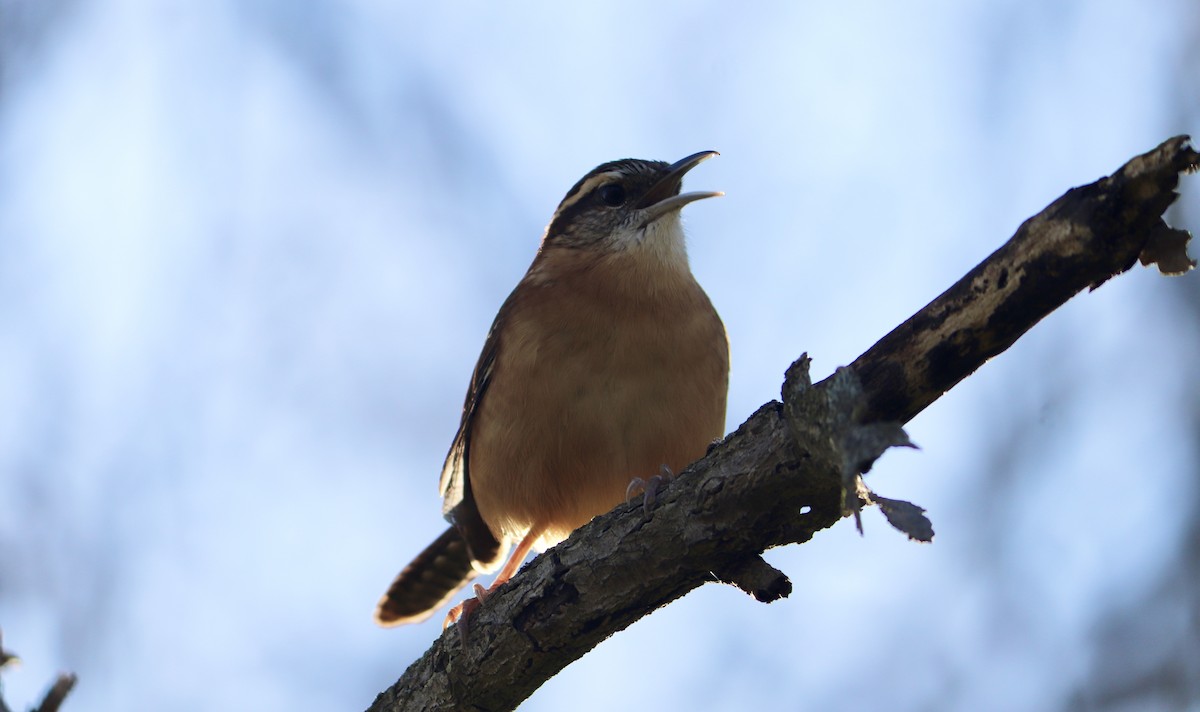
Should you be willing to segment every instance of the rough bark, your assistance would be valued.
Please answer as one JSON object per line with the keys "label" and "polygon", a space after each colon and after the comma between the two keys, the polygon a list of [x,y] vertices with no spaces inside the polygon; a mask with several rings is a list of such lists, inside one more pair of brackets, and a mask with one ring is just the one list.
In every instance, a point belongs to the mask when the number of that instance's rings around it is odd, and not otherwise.
{"label": "rough bark", "polygon": [[1180,172],[1195,171],[1200,157],[1180,136],[1127,163],[1111,176],[1068,192],[1020,227],[1014,237],[956,284],[853,362],[816,386],[810,384],[804,355],[787,370],[782,401],[765,404],[733,433],[669,484],[648,513],[638,504],[622,506],[576,531],[568,540],[539,556],[475,612],[467,640],[451,629],[374,702],[370,710],[513,709],[549,678],[612,634],[708,581],[730,582],[764,602],[788,595],[791,583],[759,557],[767,548],[806,541],[864,503],[878,503],[890,521],[915,539],[933,536],[918,507],[872,495],[857,478],[886,447],[907,443],[899,427],[1072,296],[1131,268],[1139,258],[1173,275],[1191,268],[1185,252],[1187,233],[1167,227],[1161,216],[1174,199]]}

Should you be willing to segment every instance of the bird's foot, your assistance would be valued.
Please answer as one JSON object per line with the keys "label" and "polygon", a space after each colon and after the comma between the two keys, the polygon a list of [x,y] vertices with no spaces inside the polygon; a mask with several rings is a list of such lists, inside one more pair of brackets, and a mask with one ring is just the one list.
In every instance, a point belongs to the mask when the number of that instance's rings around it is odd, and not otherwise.
{"label": "bird's foot", "polygon": [[452,625],[456,626],[462,643],[465,647],[468,640],[471,616],[487,599],[489,591],[480,584],[473,584],[474,597],[466,599],[449,610],[443,625],[443,630]]}
{"label": "bird's foot", "polygon": [[660,473],[645,480],[639,477],[632,478],[626,490],[626,502],[631,501],[634,496],[640,492],[643,493],[643,508],[644,516],[648,516],[655,503],[658,492],[662,487],[673,475],[669,467],[664,464],[660,469]]}

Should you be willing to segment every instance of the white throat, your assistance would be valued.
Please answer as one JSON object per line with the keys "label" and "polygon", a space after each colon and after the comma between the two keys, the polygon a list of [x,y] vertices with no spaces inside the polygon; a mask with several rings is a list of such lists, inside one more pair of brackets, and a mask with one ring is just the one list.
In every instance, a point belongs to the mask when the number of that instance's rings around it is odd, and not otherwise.
{"label": "white throat", "polygon": [[687,272],[689,268],[685,236],[679,212],[677,211],[666,215],[642,228],[631,226],[615,231],[611,238],[613,246],[618,249],[652,258],[660,264]]}

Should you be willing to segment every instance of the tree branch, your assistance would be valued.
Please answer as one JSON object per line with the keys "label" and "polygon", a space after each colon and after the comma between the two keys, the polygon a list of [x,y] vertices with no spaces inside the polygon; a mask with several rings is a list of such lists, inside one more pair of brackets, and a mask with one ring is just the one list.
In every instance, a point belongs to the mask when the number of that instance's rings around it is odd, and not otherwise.
{"label": "tree branch", "polygon": [[1079,291],[1129,269],[1139,257],[1168,273],[1181,273],[1192,266],[1185,253],[1187,233],[1167,227],[1160,216],[1173,201],[1180,172],[1196,170],[1200,157],[1181,136],[1131,161],[1110,177],[1068,192],[1019,228],[1014,237],[956,284],[856,360],[816,386],[810,385],[806,355],[788,369],[781,402],[768,402],[703,459],[689,467],[659,494],[657,506],[647,515],[640,504],[622,506],[577,530],[569,539],[536,558],[473,615],[469,640],[463,642],[454,630],[442,635],[396,684],[378,696],[370,710],[513,709],[549,678],[612,634],[706,582],[724,580],[767,602],[788,594],[791,584],[758,556],[768,548],[805,541],[863,503],[878,502],[893,523],[917,539],[933,536],[917,506],[872,495],[857,478],[886,447],[906,442],[899,427]]}
{"label": "tree branch", "polygon": [[1095,288],[1112,277],[1131,268],[1141,255],[1144,264],[1156,262],[1165,274],[1181,274],[1195,265],[1184,254],[1188,233],[1168,227],[1160,217],[1175,199],[1179,173],[1195,170],[1198,155],[1188,144],[1188,136],[1171,138],[1152,151],[1134,158],[1110,177],[1069,191],[1019,227],[1013,238],[927,306],[887,335],[851,364],[862,379],[870,399],[869,419],[907,421],[992,357],[1005,350],[1036,323],[1086,287]]}

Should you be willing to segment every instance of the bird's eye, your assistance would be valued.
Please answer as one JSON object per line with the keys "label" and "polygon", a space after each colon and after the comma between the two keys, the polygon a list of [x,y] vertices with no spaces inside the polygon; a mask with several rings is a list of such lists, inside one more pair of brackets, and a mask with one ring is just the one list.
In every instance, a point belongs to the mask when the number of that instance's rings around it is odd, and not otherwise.
{"label": "bird's eye", "polygon": [[613,207],[620,207],[626,200],[626,193],[624,188],[618,184],[611,184],[603,186],[599,190],[599,197],[604,204]]}

